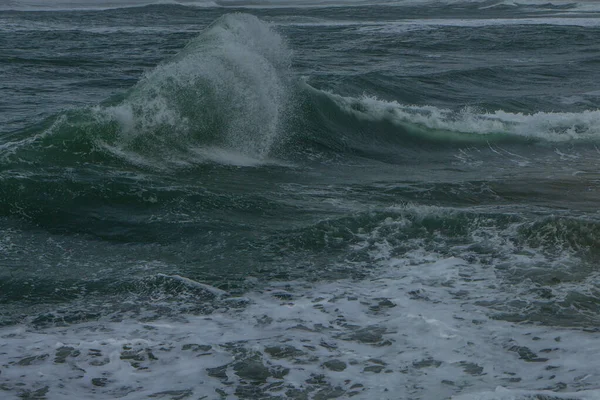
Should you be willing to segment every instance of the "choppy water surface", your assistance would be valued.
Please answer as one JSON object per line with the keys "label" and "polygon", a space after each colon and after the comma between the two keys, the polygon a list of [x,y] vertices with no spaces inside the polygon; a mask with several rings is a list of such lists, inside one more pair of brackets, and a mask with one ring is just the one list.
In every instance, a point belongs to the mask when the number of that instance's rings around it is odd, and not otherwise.
{"label": "choppy water surface", "polygon": [[600,399],[600,215],[598,211],[600,172],[600,7],[593,2],[427,1],[258,1],[87,2],[0,1],[0,398],[321,399]]}

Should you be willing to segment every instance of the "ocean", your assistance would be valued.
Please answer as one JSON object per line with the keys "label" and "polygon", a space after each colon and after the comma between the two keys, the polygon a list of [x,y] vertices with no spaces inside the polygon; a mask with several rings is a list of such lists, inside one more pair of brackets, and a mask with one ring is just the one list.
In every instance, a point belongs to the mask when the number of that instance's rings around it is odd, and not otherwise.
{"label": "ocean", "polygon": [[589,1],[525,0],[234,0],[202,1],[0,0],[0,399],[402,399],[509,400],[600,399],[600,3]]}

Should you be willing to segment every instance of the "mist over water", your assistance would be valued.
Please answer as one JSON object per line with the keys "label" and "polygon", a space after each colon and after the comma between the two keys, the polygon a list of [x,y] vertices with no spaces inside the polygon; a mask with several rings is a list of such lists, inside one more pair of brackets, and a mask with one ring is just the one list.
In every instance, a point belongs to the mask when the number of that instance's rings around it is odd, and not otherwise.
{"label": "mist over water", "polygon": [[93,399],[120,398],[339,399],[599,399],[600,219],[597,211],[600,157],[600,89],[596,81],[600,57],[600,11],[592,2],[502,1],[308,1],[35,2],[0,1],[0,76],[3,76],[0,116],[0,398]]}

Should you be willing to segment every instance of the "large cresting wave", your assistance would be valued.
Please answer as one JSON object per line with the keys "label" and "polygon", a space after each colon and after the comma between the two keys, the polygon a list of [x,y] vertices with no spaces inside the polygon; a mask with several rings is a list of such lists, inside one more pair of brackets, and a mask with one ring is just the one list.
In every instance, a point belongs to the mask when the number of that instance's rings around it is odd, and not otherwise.
{"label": "large cresting wave", "polygon": [[194,39],[175,57],[150,71],[120,99],[112,99],[101,105],[82,110],[72,110],[57,117],[51,126],[39,133],[23,132],[27,137],[4,144],[5,154],[18,153],[18,158],[51,159],[69,163],[69,158],[93,155],[95,161],[110,158],[141,166],[161,169],[176,166],[215,161],[232,164],[250,164],[263,161],[285,131],[282,127],[291,95],[289,73],[291,54],[284,39],[266,23],[249,14],[229,14],[221,17]]}
{"label": "large cresting wave", "polygon": [[215,154],[229,151],[260,160],[265,158],[278,138],[289,97],[288,71],[290,60],[290,53],[284,40],[265,23],[253,16],[245,14],[224,15],[190,43],[172,60],[155,68],[136,85],[122,103],[109,107],[98,107],[94,110],[98,119],[117,125],[116,140],[101,143],[104,147],[116,153],[131,151],[149,156],[160,154],[161,158],[172,149],[174,160],[183,161],[187,152],[192,157]]}

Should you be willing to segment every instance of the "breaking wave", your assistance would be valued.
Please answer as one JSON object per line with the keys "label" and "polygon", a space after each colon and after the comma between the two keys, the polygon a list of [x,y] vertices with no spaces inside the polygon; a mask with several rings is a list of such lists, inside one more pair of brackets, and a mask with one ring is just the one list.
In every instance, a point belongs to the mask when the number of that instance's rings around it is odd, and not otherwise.
{"label": "breaking wave", "polygon": [[[5,151],[36,147],[46,156],[54,152],[89,155],[93,153],[97,160],[106,156],[119,158],[133,164],[155,168],[209,161],[230,164],[253,164],[265,159],[280,137],[290,97],[289,67],[291,54],[283,38],[266,23],[253,16],[245,14],[230,14],[219,18],[172,59],[149,72],[121,99],[110,100],[105,104],[86,109],[68,112],[56,118],[52,126],[40,134],[3,144]],[[19,153],[20,158],[27,157],[23,151]]]}
{"label": "breaking wave", "polygon": [[445,109],[432,106],[405,105],[394,101],[384,101],[372,96],[364,95],[360,97],[346,97],[309,87],[320,108],[318,112],[322,118],[328,119],[346,131],[358,125],[362,131],[371,128],[392,139],[399,140],[408,138],[420,141],[470,143],[502,141],[540,141],[555,142],[578,141],[596,141],[600,139],[600,110],[589,110],[579,113],[555,112],[541,112],[530,114],[508,112],[500,110],[488,112],[474,108],[465,108],[458,110]]}
{"label": "breaking wave", "polygon": [[228,14],[218,19],[173,58],[145,74],[139,82],[120,98],[113,98],[98,106],[63,113],[41,127],[33,127],[12,135],[18,137],[1,145],[5,161],[50,162],[54,165],[70,165],[83,159],[97,163],[118,161],[144,168],[163,169],[209,163],[250,166],[296,157],[299,146],[313,145],[343,152],[347,150],[363,152],[384,148],[404,148],[410,143],[472,144],[494,142],[594,142],[600,140],[600,110],[590,110],[579,113],[543,112],[528,114],[472,109],[453,110],[427,106],[407,105],[370,96],[348,97],[317,89],[294,77],[291,68],[291,52],[282,36],[268,24],[249,14]]}

